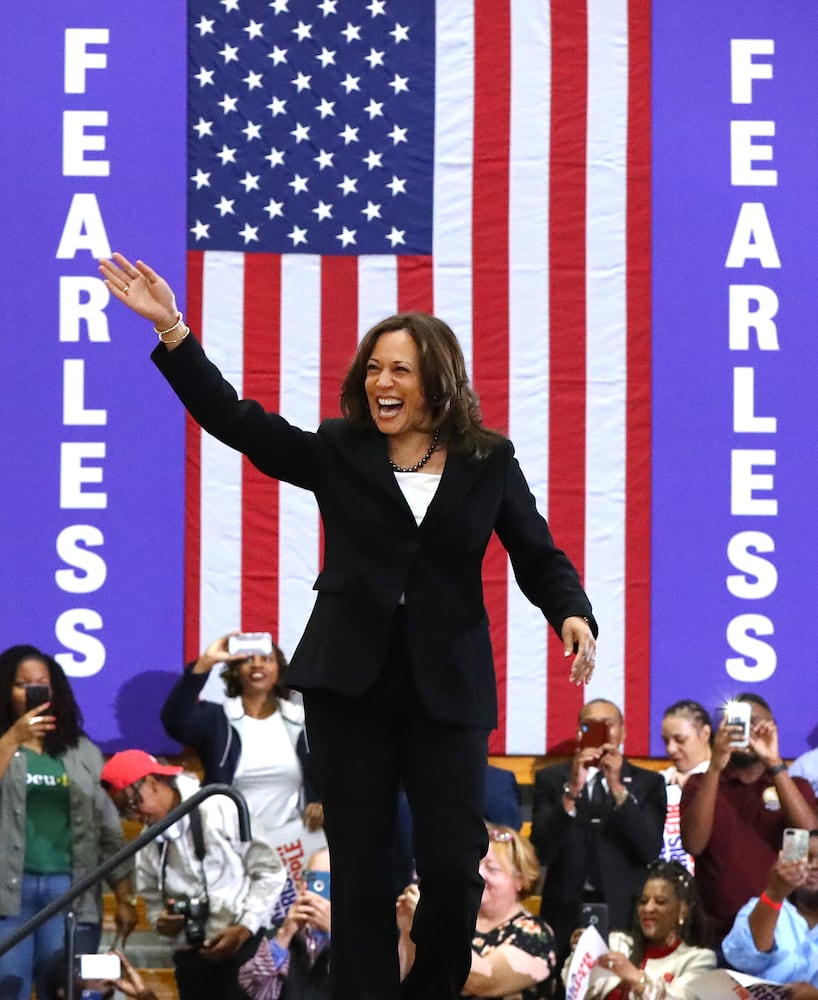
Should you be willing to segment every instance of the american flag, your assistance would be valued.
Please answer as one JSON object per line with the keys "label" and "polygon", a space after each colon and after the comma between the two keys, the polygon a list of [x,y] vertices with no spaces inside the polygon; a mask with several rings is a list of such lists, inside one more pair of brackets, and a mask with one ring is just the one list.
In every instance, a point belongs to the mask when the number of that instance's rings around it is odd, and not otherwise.
{"label": "american flag", "polygon": [[[490,547],[484,572],[502,715],[491,745],[495,753],[540,753],[572,735],[582,698],[605,695],[626,709],[629,752],[648,753],[650,454],[650,2],[634,0],[189,0],[188,321],[236,389],[306,429],[339,412],[339,386],[361,333],[387,314],[415,309],[437,313],[450,324],[461,340],[487,425],[507,432],[556,539],[579,567],[602,629],[596,676],[584,693],[569,686],[561,645],[517,589],[500,544]],[[186,584],[186,652],[193,657],[212,639],[234,628],[271,630],[286,653],[293,652],[311,607],[322,546],[312,495],[261,477],[247,462],[189,425]]]}

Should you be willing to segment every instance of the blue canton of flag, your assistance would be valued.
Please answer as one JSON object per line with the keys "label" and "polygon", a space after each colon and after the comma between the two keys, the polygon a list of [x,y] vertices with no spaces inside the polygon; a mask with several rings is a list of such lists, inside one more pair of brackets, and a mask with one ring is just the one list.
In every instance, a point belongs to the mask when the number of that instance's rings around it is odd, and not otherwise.
{"label": "blue canton of flag", "polygon": [[430,254],[432,245],[432,166],[434,131],[434,5],[418,0],[238,0],[191,0],[189,5],[188,196],[189,247],[193,249],[323,254]]}

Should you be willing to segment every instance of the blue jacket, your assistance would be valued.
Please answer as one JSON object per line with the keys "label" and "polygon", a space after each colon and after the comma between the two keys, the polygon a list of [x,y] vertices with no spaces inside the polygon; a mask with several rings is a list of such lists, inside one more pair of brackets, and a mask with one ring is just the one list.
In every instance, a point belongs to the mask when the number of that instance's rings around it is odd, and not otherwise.
{"label": "blue jacket", "polygon": [[[193,674],[191,662],[170,692],[160,712],[162,724],[170,737],[195,750],[199,757],[203,768],[203,784],[219,783],[232,784],[241,751],[241,741],[238,731],[230,723],[223,704],[203,700],[199,697],[208,677],[209,673]],[[302,713],[294,710],[296,706],[285,699],[279,699],[279,709],[302,767],[306,803],[320,800],[309,766],[309,757]]]}

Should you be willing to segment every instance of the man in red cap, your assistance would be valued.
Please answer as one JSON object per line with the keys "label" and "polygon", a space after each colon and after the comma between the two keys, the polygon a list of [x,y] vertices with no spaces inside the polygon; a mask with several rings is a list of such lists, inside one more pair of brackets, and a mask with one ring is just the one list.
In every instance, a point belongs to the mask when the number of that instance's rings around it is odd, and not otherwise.
{"label": "man in red cap", "polygon": [[[224,1000],[243,1000],[247,996],[238,984],[238,967],[255,951],[262,928],[269,923],[271,914],[285,884],[286,875],[275,849],[256,835],[248,843],[240,840],[237,809],[232,801],[218,795],[207,799],[139,852],[136,861],[136,887],[145,899],[147,914],[159,933],[173,939],[175,972],[180,1000],[198,1000],[209,995]],[[143,750],[133,749],[114,754],[101,770],[101,782],[123,817],[136,818],[149,826],[162,818],[201,787],[198,780],[180,767],[163,764]]]}

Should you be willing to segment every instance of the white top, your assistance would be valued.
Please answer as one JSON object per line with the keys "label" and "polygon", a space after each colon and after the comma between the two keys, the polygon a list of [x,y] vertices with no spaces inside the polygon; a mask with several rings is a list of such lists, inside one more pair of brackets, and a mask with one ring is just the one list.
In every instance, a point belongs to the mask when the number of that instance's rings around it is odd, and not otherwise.
{"label": "white top", "polygon": [[428,473],[414,472],[410,473],[394,472],[397,482],[415,518],[417,524],[420,525],[424,517],[440,483],[441,475]]}
{"label": "white top", "polygon": [[268,836],[277,828],[296,818],[299,814],[302,779],[301,766],[279,709],[266,719],[256,719],[245,715],[231,720],[241,737],[242,749],[232,783],[244,796],[261,825],[262,832]]}

